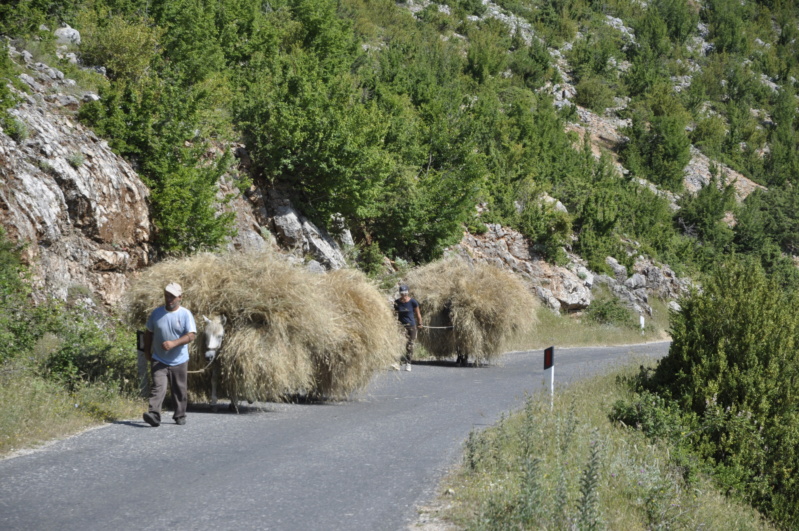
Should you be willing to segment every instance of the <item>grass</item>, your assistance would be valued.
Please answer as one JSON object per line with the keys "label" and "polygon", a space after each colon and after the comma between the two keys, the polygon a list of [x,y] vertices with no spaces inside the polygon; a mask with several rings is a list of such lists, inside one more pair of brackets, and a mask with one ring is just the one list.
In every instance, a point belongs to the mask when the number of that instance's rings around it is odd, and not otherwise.
{"label": "grass", "polygon": [[0,401],[3,405],[0,415],[0,457],[19,450],[35,447],[50,440],[71,435],[91,426],[110,421],[138,416],[145,406],[142,401],[122,395],[113,388],[103,384],[86,385],[70,393],[59,383],[34,376],[21,369],[17,371],[7,369],[0,376]]}
{"label": "grass", "polygon": [[558,392],[552,411],[547,394],[529,397],[523,410],[501,420],[496,426],[481,432],[473,432],[465,444],[463,463],[442,482],[442,493],[431,514],[438,523],[459,529],[706,529],[770,529],[764,519],[746,504],[719,494],[709,479],[700,478],[687,485],[678,468],[669,461],[669,447],[652,443],[636,430],[611,423],[607,415],[616,400],[629,398],[624,376],[634,374],[636,367],[623,367],[613,373],[587,380]]}
{"label": "grass", "polygon": [[585,314],[557,315],[545,308],[538,308],[538,324],[532,332],[518,337],[508,345],[513,350],[524,350],[545,348],[552,345],[563,347],[569,347],[631,344],[655,341],[668,340],[669,314],[667,304],[657,299],[650,301],[654,315],[645,319],[645,327],[642,335],[640,328],[626,326],[600,325],[587,318]]}

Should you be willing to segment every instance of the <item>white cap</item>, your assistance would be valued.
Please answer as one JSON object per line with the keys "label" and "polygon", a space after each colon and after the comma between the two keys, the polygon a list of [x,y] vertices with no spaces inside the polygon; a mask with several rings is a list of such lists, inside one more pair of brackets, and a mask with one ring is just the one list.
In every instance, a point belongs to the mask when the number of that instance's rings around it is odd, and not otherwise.
{"label": "white cap", "polygon": [[177,297],[182,296],[182,289],[179,284],[175,282],[170,282],[163,290]]}

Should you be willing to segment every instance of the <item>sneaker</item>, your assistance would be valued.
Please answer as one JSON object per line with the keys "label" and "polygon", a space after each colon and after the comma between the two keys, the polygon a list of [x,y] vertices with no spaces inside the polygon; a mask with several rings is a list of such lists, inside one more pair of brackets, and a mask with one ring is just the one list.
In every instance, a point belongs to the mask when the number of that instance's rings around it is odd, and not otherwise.
{"label": "sneaker", "polygon": [[149,412],[143,413],[143,420],[153,427],[157,427],[160,426],[160,420],[155,413]]}
{"label": "sneaker", "polygon": [[176,424],[181,426],[186,424],[186,417],[182,417],[175,419]]}
{"label": "sneaker", "polygon": [[410,372],[411,370],[411,365],[412,364],[409,363],[405,364],[404,369],[405,371]]}

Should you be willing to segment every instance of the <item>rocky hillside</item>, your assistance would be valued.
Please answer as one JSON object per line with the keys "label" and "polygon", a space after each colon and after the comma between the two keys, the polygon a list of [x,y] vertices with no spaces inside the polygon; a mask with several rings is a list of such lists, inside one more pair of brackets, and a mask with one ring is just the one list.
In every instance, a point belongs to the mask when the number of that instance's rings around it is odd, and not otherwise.
{"label": "rocky hillside", "polygon": [[[781,98],[792,89],[791,62],[781,72],[767,61],[775,46],[794,46],[778,39],[791,15],[748,4],[741,6],[773,22],[746,33],[748,45],[726,43],[720,0],[694,5],[662,0],[649,6],[621,1],[603,11],[570,3],[559,22],[548,23],[547,7],[536,2],[434,2],[414,0],[375,9],[355,3],[325,3],[318,16],[327,21],[322,33],[292,33],[269,12],[259,24],[240,24],[242,49],[224,48],[222,35],[166,32],[214,14],[209,11],[173,21],[168,1],[147,17],[120,8],[111,27],[95,8],[77,1],[59,15],[77,25],[52,32],[41,26],[35,39],[12,41],[16,105],[7,112],[15,126],[0,133],[3,188],[1,221],[9,237],[24,243],[38,289],[62,298],[83,285],[111,306],[121,298],[128,275],[173,251],[189,252],[217,242],[238,252],[274,246],[319,271],[344,267],[347,247],[359,246],[361,262],[376,253],[421,262],[451,251],[469,260],[490,261],[520,273],[553,310],[575,311],[589,306],[593,287],[604,283],[638,312],[649,312],[648,296],[675,298],[690,285],[673,271],[695,274],[733,250],[773,258],[775,249],[789,256],[795,243],[782,210],[772,215],[769,205],[791,204],[790,174],[774,170],[792,165],[784,150],[772,149],[786,123],[779,109],[797,110]],[[211,161],[224,161],[228,153],[234,162],[213,181],[215,220],[204,219],[201,204],[180,227],[170,216],[168,199],[180,189],[181,166],[201,180]],[[65,66],[101,73],[103,90],[89,91],[58,69]],[[259,27],[287,33],[269,56],[252,46]],[[181,39],[190,34],[217,51],[201,66]],[[33,56],[38,41],[57,40],[51,64]],[[306,13],[293,6],[282,15],[309,29]],[[142,57],[134,56],[116,39],[135,38]],[[216,24],[233,12],[219,0]],[[229,237],[203,239],[200,226]],[[313,60],[288,59],[300,47]],[[277,71],[292,63],[284,78],[259,74]],[[186,109],[180,95],[164,88],[181,82]],[[745,58],[740,68],[726,58],[732,53]],[[242,188],[241,174],[249,174],[254,184]],[[192,236],[181,250],[181,234]]]}
{"label": "rocky hillside", "polygon": [[[0,133],[3,187],[1,221],[11,239],[26,243],[25,256],[33,268],[35,284],[40,292],[66,299],[70,289],[89,290],[105,303],[114,306],[125,292],[127,277],[154,260],[150,239],[151,225],[147,200],[149,191],[130,164],[110,150],[109,145],[73,117],[81,103],[98,99],[95,93],[76,90],[74,81],[55,68],[33,60],[29,52],[10,49],[11,55],[26,71],[18,76],[26,84],[28,91],[15,91],[21,102],[11,110],[12,116],[24,125],[24,136],[15,139]],[[689,286],[666,267],[660,268],[643,259],[636,264],[636,274],[628,279],[626,269],[609,257],[617,276],[609,277],[590,272],[574,254],[568,267],[551,265],[533,251],[527,238],[510,228],[489,224],[485,235],[464,234],[463,241],[450,250],[467,260],[485,261],[520,274],[547,305],[555,311],[573,311],[589,307],[595,281],[606,283],[638,312],[652,313],[647,301],[650,292],[673,300]],[[282,193],[253,185],[245,194],[239,194],[223,180],[219,189],[220,208],[236,213],[236,234],[228,244],[228,251],[244,252],[272,247],[299,261],[311,256],[307,266],[320,272],[347,266],[343,250],[354,244],[348,229],[343,228],[336,240],[301,214]],[[245,146],[230,147],[245,168],[249,163]],[[601,120],[586,110],[588,129]],[[236,197],[222,208],[222,198],[232,193]]]}

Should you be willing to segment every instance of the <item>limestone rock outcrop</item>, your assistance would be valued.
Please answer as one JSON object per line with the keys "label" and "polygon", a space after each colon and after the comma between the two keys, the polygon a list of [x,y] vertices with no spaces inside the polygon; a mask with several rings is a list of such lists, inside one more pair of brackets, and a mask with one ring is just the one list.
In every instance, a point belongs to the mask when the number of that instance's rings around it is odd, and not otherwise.
{"label": "limestone rock outcrop", "polygon": [[637,313],[651,315],[652,311],[649,301],[651,296],[672,301],[684,294],[692,287],[690,279],[679,278],[668,266],[660,266],[648,259],[640,258],[634,263],[632,275],[628,274],[627,268],[610,256],[605,261],[614,275],[598,275],[587,269],[577,257],[571,257],[570,263],[564,267],[548,263],[534,253],[527,239],[516,231],[494,224],[486,224],[487,232],[481,235],[466,233],[459,244],[450,248],[448,252],[465,260],[487,263],[519,274],[547,307],[557,312],[563,311],[570,312],[586,309],[593,299],[592,289],[599,285],[606,285],[610,292]]}
{"label": "limestone rock outcrop", "polygon": [[[268,202],[269,217],[271,222],[270,227],[280,246],[303,256],[310,255],[320,264],[328,270],[336,270],[346,266],[346,260],[339,244],[324,230],[318,227],[295,209],[287,198],[275,192]],[[344,231],[343,241],[353,241],[348,231]]]}
{"label": "limestone rock outcrop", "polygon": [[22,255],[30,265],[36,290],[64,299],[72,287],[86,287],[105,303],[112,304],[119,300],[126,286],[126,274],[149,263],[150,223],[147,204],[148,190],[131,166],[112,152],[106,143],[72,117],[80,99],[87,95],[75,92],[75,83],[57,70],[41,63],[33,63],[28,55],[19,54],[29,71],[19,76],[31,90],[27,93],[18,92],[19,104],[9,112],[18,124],[14,139],[0,130],[0,222],[10,239],[26,244]]}
{"label": "limestone rock outcrop", "polygon": [[487,230],[485,234],[477,235],[466,233],[459,244],[450,249],[451,252],[467,260],[488,263],[517,273],[529,284],[547,306],[557,311],[572,311],[586,308],[592,300],[590,288],[594,278],[588,271],[575,266],[571,268],[558,267],[548,263],[534,253],[529,243],[524,236],[517,232],[495,224],[486,224]]}

